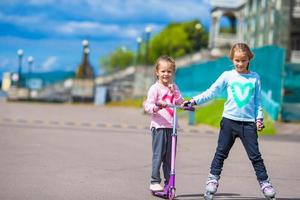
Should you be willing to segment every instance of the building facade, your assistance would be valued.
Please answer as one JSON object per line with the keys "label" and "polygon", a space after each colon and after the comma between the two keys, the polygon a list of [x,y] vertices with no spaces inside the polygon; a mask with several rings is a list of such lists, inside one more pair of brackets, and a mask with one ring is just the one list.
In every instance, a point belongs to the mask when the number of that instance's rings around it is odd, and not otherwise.
{"label": "building facade", "polygon": [[248,0],[245,5],[243,9],[244,13],[244,29],[243,38],[250,46],[252,48],[260,47],[266,45],[276,45],[286,49],[286,58],[288,62],[300,62],[300,0]]}
{"label": "building facade", "polygon": [[[252,48],[258,49],[265,46],[270,45],[277,46],[283,48],[283,54],[282,72],[277,74],[278,80],[282,80],[282,85],[280,89],[275,89],[266,92],[272,98],[272,92],[277,91],[281,91],[282,95],[279,101],[282,119],[287,121],[300,120],[300,0],[246,0],[243,4],[236,8],[230,0],[214,1],[215,3],[212,8],[211,13],[212,21],[210,33],[210,40],[211,55],[215,49],[225,50],[227,42],[226,35],[222,34],[219,27],[221,25],[220,18],[225,17],[232,18],[233,15],[237,21],[235,24],[236,33],[231,35],[235,37],[235,41],[241,41],[247,43]],[[273,57],[276,56],[275,51],[273,56],[264,56],[265,59],[260,60],[260,64],[265,62],[265,66],[272,66]],[[261,77],[267,80],[269,75],[269,71],[261,71]],[[219,55],[222,56],[226,55],[226,52]],[[276,74],[273,68],[272,75]]]}
{"label": "building facade", "polygon": [[[245,1],[243,0],[234,1],[230,0],[215,0],[211,1],[212,6],[211,15],[211,24],[209,34],[209,42],[208,46],[211,50],[212,57],[219,57],[227,54],[228,49],[235,43],[242,40],[243,36],[243,12],[242,8],[244,7]],[[226,27],[223,26],[224,22],[224,18],[228,22],[228,26]]]}
{"label": "building facade", "polygon": [[[211,49],[216,48],[223,48],[236,41],[244,41],[252,48],[261,47],[267,45],[276,45],[286,49],[286,58],[287,62],[300,63],[300,0],[246,0],[239,5],[229,4],[231,2],[221,1],[222,5],[217,1],[213,5],[211,13],[211,17],[212,25],[211,23],[209,46]],[[220,31],[220,24],[219,19],[222,17],[228,17],[230,21],[237,20],[232,24],[235,25],[236,33],[231,33],[230,35],[222,34]]]}

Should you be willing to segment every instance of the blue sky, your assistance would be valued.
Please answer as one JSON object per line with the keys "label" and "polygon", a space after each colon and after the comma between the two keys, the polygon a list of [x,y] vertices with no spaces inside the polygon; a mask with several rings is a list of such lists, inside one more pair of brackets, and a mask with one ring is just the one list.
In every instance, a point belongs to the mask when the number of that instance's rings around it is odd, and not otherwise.
{"label": "blue sky", "polygon": [[18,65],[18,58],[16,53],[19,48],[24,49],[23,64],[23,72],[26,72],[28,67],[27,60],[28,56],[34,56],[33,71],[71,70],[75,70],[81,60],[82,52],[82,39],[88,39],[90,43],[90,62],[98,74],[99,72],[99,57],[107,55],[119,47],[124,46],[133,51],[136,51],[136,38],[142,35],[146,26],[151,26],[153,30],[152,35],[162,30],[165,26],[171,22],[177,22],[195,19],[199,19],[208,29],[210,17],[210,5],[209,0],[189,0],[185,1],[179,0],[112,0],[108,1],[100,0],[0,0],[0,76],[5,71],[17,71]]}

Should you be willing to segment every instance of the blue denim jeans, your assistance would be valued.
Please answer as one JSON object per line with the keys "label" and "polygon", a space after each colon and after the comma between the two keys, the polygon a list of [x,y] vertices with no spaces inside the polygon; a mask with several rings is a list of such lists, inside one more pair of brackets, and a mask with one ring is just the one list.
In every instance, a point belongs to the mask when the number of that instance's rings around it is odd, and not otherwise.
{"label": "blue denim jeans", "polygon": [[229,152],[232,147],[234,143],[236,138],[239,137],[247,153],[248,157],[252,163],[258,181],[263,181],[268,179],[267,172],[263,160],[259,151],[257,130],[256,123],[252,122],[246,122],[236,121],[229,119],[223,117],[221,121],[220,126],[221,126],[219,135],[217,148],[211,165],[211,169],[210,173],[214,175],[220,175],[221,173],[224,161],[228,156]]}
{"label": "blue denim jeans", "polygon": [[152,168],[151,183],[159,183],[161,182],[160,171],[161,164],[162,164],[163,172],[165,180],[165,184],[167,184],[169,180],[170,175],[171,161],[171,157],[172,129],[170,128],[153,128],[151,129],[152,133]]}

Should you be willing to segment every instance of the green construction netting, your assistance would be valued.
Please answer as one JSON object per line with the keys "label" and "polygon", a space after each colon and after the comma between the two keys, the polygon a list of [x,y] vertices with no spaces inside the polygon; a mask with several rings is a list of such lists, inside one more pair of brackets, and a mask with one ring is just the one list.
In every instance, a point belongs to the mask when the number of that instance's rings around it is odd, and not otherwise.
{"label": "green construction netting", "polygon": [[[262,101],[264,109],[267,111],[274,120],[277,120],[280,110],[280,106],[282,102],[283,74],[283,70],[285,58],[285,50],[281,48],[274,46],[264,46],[264,47],[253,49],[254,54],[254,58],[250,64],[250,70],[257,72],[261,76],[262,90]],[[228,57],[224,57],[213,61],[209,61],[204,63],[194,64],[177,69],[176,74],[176,81],[181,91],[185,97],[191,97],[200,93],[204,91],[220,76],[222,72],[233,69],[233,65],[231,61]],[[226,93],[220,96],[226,96]]]}

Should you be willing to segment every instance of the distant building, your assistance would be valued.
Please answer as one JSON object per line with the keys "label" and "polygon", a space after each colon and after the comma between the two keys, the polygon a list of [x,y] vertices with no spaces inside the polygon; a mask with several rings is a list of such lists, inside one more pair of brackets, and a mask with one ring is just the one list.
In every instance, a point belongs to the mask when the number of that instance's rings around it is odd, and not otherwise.
{"label": "distant building", "polygon": [[75,77],[75,72],[71,71],[50,71],[48,72],[41,72],[27,73],[23,73],[22,76],[23,76],[26,87],[27,88],[35,90],[39,90],[46,87],[53,85],[57,83],[62,82],[68,79],[71,79]]}
{"label": "distant building", "polygon": [[[212,22],[210,29],[209,48],[211,49],[211,53],[221,56],[226,55],[226,52],[232,44],[238,41],[246,42],[252,48],[261,47],[267,45],[276,45],[286,49],[286,58],[287,62],[300,63],[300,0],[242,0],[238,1],[228,0],[212,0],[211,20]],[[230,23],[229,29],[226,30],[222,29],[221,18],[227,18]]]}
{"label": "distant building", "polygon": [[[208,45],[211,50],[211,54],[215,57],[219,57],[227,54],[228,49],[235,43],[243,39],[243,12],[242,7],[243,9],[246,0],[212,0],[211,3],[212,7],[211,14],[211,24],[209,34],[209,45]],[[223,26],[224,22],[226,19],[230,26]]]}
{"label": "distant building", "polygon": [[17,78],[13,77],[18,75],[15,73],[11,74],[9,73],[3,73],[3,80],[2,89],[7,92],[7,100],[27,100],[50,101],[65,101],[65,91],[68,89],[65,81],[73,79],[76,74],[72,71],[52,71],[50,72],[38,72],[22,73],[22,87],[18,87],[16,83]]}
{"label": "distant building", "polygon": [[[280,90],[282,93],[281,101],[279,101],[282,118],[284,120],[300,120],[300,32],[300,0],[246,0],[242,1],[224,0],[212,0],[211,21],[210,35],[209,42],[210,52],[213,57],[221,57],[227,55],[231,45],[238,41],[246,42],[252,48],[259,48],[268,45],[274,45],[285,49],[285,62],[282,67],[284,76],[283,78],[281,72],[277,74],[278,79],[282,80],[283,87],[267,91],[267,96],[272,97],[272,92]],[[261,77],[269,76],[269,71],[261,70]],[[229,26],[222,27],[224,18],[229,20]],[[268,65],[271,60],[261,60],[260,64],[265,62],[264,66]]]}
{"label": "distant building", "polygon": [[243,8],[244,12],[244,25],[243,38],[252,48],[259,47],[266,45],[277,45],[286,49],[286,58],[288,62],[300,62],[300,0],[248,0]]}
{"label": "distant building", "polygon": [[3,72],[2,82],[1,89],[6,92],[8,91],[12,84],[12,82],[11,73],[7,72],[5,72],[4,74]]}

